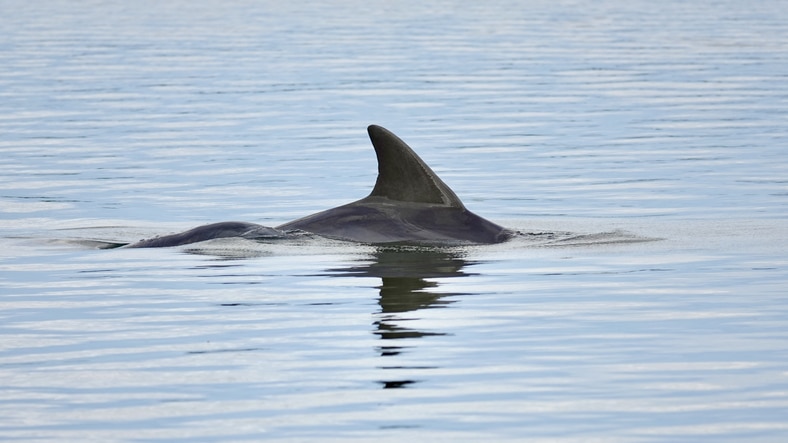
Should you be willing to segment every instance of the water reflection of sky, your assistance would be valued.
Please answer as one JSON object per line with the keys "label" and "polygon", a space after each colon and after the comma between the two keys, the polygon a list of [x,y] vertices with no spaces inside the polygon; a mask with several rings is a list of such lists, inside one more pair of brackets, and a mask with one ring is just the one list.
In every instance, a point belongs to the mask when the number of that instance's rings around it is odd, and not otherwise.
{"label": "water reflection of sky", "polygon": [[[19,3],[0,19],[0,330],[1,440],[290,440],[397,441],[408,440],[522,441],[523,435],[547,441],[621,440],[783,441],[786,430],[786,220],[788,216],[786,129],[788,10],[779,2],[654,1],[573,3],[551,1],[428,2],[222,2],[100,2],[89,5],[48,1]],[[370,123],[385,125],[407,141],[475,213],[523,231],[598,233],[622,229],[664,241],[632,244],[540,245],[526,242],[461,252],[334,247],[213,245],[213,251],[96,251],[75,240],[131,240],[227,219],[274,225],[363,197],[375,183],[375,157],[363,129]]]}

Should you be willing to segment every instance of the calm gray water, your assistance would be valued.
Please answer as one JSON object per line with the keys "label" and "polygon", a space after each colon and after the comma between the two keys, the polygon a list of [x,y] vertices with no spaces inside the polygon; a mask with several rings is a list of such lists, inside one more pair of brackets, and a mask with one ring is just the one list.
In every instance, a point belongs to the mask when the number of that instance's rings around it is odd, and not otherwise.
{"label": "calm gray water", "polygon": [[[0,432],[0,440],[105,442],[250,441],[547,441],[551,442],[786,441],[788,430],[788,8],[782,1],[548,1],[132,2],[0,1]],[[376,179],[375,157],[364,130],[369,123],[384,125],[409,142],[475,212],[504,225],[530,232],[568,232],[586,235],[570,246],[519,240],[489,247],[394,249],[326,242],[271,244],[225,239],[190,248],[98,250],[91,241],[129,241],[226,219],[274,225],[365,196]],[[661,240],[632,243],[609,241],[637,236]]]}

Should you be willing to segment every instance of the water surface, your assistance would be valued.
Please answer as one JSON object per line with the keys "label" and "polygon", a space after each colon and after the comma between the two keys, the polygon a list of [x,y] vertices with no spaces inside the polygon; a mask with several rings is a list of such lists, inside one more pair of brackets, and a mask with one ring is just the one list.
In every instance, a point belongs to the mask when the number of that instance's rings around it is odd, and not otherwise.
{"label": "water surface", "polygon": [[[605,2],[315,2],[305,5],[270,2],[43,2],[5,2],[0,27],[0,439],[11,441],[459,441],[781,441],[788,436],[788,222],[788,50],[788,11],[778,2]],[[374,184],[377,164],[364,129],[371,122],[389,128],[409,143],[476,214],[528,233],[572,233],[586,236],[570,244],[520,240],[493,246],[456,248],[392,248],[324,241],[268,244],[228,239],[183,248],[97,250],[93,241],[126,242],[226,219],[273,225],[363,197]],[[604,240],[632,236],[661,240],[635,243]]]}

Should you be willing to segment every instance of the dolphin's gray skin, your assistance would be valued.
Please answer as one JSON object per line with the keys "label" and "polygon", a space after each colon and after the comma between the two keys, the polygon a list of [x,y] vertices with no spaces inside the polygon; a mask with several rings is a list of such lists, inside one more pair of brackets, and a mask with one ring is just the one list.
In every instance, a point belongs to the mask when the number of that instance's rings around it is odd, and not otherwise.
{"label": "dolphin's gray skin", "polygon": [[253,223],[239,222],[220,222],[212,224],[200,226],[184,232],[180,233],[146,239],[126,246],[132,248],[165,247],[176,246],[204,241],[218,238],[233,237],[240,237],[252,239],[257,239],[280,238],[285,237],[285,233],[272,228]]}
{"label": "dolphin's gray skin", "polygon": [[391,132],[379,126],[370,125],[368,131],[378,159],[378,175],[376,183],[370,195],[358,201],[321,212],[272,228],[250,223],[236,222],[223,222],[198,227],[182,233],[142,240],[126,247],[159,247],[183,245],[216,238],[237,237],[255,239],[287,237],[289,232],[302,231],[330,238],[371,244],[408,243],[437,245],[488,244],[502,242],[512,237],[514,233],[467,210],[456,195],[423,161],[409,146]]}

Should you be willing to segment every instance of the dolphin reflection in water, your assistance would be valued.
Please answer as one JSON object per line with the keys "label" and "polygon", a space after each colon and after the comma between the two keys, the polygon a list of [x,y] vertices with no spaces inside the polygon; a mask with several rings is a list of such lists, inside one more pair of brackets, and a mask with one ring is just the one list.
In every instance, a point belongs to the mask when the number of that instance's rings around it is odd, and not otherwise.
{"label": "dolphin reflection in water", "polygon": [[419,374],[427,377],[430,370],[438,368],[431,361],[424,364],[403,363],[398,356],[420,346],[420,339],[433,336],[443,336],[448,334],[439,330],[423,330],[414,327],[413,320],[420,317],[417,311],[445,307],[457,301],[454,297],[468,294],[436,289],[443,284],[443,280],[473,276],[464,269],[477,263],[467,259],[460,248],[437,248],[413,246],[378,246],[370,257],[366,257],[356,265],[326,270],[324,275],[341,278],[354,277],[376,277],[381,279],[378,302],[379,310],[375,315],[376,319],[372,333],[379,337],[375,350],[381,358],[380,377],[377,382],[383,389],[404,388],[423,381]]}
{"label": "dolphin reflection in water", "polygon": [[434,245],[492,244],[502,242],[514,236],[515,232],[502,227],[475,214],[467,209],[457,196],[405,142],[383,127],[372,125],[367,129],[378,159],[378,178],[370,195],[360,200],[298,219],[275,227],[243,222],[223,222],[200,226],[184,232],[147,239],[125,246],[133,248],[165,247],[189,244],[218,238],[237,237],[256,240],[286,238],[305,232],[333,239],[372,244],[404,243]]}

